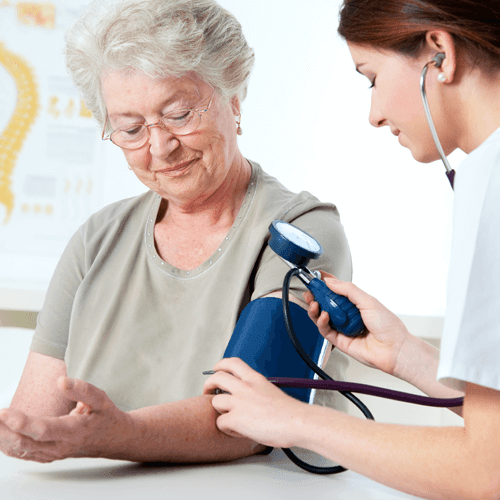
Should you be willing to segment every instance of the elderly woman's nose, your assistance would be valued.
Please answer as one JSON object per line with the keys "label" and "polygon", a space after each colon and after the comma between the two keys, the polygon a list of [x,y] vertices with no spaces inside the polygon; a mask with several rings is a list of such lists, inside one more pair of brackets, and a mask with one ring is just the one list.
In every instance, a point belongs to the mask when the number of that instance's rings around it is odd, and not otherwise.
{"label": "elderly woman's nose", "polygon": [[168,156],[179,144],[174,135],[161,126],[158,125],[149,129],[150,135],[149,141],[151,154],[155,156]]}

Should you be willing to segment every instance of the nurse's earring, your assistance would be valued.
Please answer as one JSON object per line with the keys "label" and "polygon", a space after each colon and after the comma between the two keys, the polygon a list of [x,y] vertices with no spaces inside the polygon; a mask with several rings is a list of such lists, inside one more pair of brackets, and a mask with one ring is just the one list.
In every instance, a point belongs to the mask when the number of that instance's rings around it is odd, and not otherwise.
{"label": "nurse's earring", "polygon": [[237,135],[242,135],[242,129],[240,125],[241,121],[241,114],[240,114],[236,122],[237,126],[238,124],[237,131]]}
{"label": "nurse's earring", "polygon": [[437,77],[438,82],[443,83],[445,83],[447,79],[446,74],[444,72],[440,72]]}

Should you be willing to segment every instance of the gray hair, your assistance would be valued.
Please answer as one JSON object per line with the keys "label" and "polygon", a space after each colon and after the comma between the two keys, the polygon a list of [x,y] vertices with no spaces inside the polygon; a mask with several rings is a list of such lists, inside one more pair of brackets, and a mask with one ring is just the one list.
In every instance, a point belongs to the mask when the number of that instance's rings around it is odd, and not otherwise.
{"label": "gray hair", "polygon": [[190,72],[195,72],[199,78],[217,90],[224,102],[237,95],[242,101],[246,96],[249,77],[254,63],[254,53],[247,43],[240,24],[233,15],[212,0],[94,0],[66,35],[66,62],[67,68],[86,105],[100,125],[104,124],[106,110],[101,88],[101,76],[107,69],[136,70],[158,80],[168,76],[181,77]]}

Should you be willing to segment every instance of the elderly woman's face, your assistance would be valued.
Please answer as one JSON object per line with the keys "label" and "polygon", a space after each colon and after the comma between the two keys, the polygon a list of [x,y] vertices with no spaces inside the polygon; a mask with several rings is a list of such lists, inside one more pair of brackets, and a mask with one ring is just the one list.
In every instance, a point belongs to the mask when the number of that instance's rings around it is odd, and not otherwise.
{"label": "elderly woman's face", "polygon": [[[176,136],[161,127],[150,127],[150,140],[138,150],[123,150],[128,163],[141,182],[165,198],[176,199],[185,203],[202,201],[216,191],[230,175],[232,166],[241,158],[237,147],[235,117],[239,115],[239,102],[236,98],[224,106],[216,93],[208,111],[202,114],[201,122],[197,129],[188,135]],[[140,73],[107,72],[102,79],[102,89],[112,130],[135,123],[148,124],[157,123],[164,114],[180,109],[205,109],[209,103],[214,89],[195,77],[168,78],[158,81]]]}

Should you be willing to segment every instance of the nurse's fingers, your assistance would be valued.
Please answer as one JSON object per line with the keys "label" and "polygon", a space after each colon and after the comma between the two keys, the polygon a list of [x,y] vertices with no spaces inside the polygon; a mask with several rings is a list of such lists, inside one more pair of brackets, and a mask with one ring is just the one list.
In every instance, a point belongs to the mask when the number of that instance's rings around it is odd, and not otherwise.
{"label": "nurse's fingers", "polygon": [[203,394],[217,394],[216,390],[220,389],[230,394],[234,394],[242,391],[245,389],[246,383],[241,380],[230,373],[222,370],[218,370],[215,374],[211,376],[205,381],[203,389]]}
{"label": "nurse's fingers", "polygon": [[214,367],[214,371],[224,371],[232,374],[236,377],[241,380],[248,381],[258,381],[266,378],[253,369],[246,363],[239,358],[234,357],[232,358],[225,358],[218,362]]}

